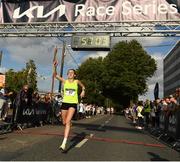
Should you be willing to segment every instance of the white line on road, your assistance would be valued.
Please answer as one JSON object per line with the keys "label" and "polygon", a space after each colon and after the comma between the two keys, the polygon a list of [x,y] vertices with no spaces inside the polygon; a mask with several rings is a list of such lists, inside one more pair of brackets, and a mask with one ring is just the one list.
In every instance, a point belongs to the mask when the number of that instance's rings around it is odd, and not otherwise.
{"label": "white line on road", "polygon": [[[83,146],[88,140],[86,137],[85,139],[84,139],[75,146],[77,148],[79,148]],[[90,134],[90,138],[92,138],[94,135],[95,134]]]}
{"label": "white line on road", "polygon": [[[86,137],[85,139],[84,139],[78,143],[75,147],[78,148],[82,147],[88,140]],[[114,117],[112,117],[108,120],[104,122],[106,123],[102,124],[100,125],[102,126],[98,127],[98,129],[102,129],[105,125],[105,124],[109,123],[112,119]],[[91,139],[94,135],[95,134],[90,134],[89,138],[90,137]]]}
{"label": "white line on road", "polygon": [[83,146],[81,145],[84,145],[88,140],[89,139],[84,139],[74,147],[79,148]]}

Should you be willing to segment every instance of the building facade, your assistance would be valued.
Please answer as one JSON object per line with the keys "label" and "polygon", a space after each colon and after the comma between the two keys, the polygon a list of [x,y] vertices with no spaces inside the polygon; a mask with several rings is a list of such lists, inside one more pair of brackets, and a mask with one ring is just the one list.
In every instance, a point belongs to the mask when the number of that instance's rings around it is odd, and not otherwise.
{"label": "building facade", "polygon": [[164,59],[164,90],[164,97],[166,97],[170,95],[175,93],[176,88],[179,88],[180,86],[180,40]]}

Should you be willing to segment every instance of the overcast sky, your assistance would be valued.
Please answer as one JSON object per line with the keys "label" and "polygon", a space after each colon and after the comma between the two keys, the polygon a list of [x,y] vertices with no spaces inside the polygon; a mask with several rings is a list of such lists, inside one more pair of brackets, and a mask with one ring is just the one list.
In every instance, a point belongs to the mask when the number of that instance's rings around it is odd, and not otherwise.
{"label": "overcast sky", "polygon": [[[30,59],[34,60],[37,67],[38,79],[38,86],[39,90],[50,91],[51,87],[52,69],[52,63],[54,48],[56,45],[58,48],[58,59],[60,63],[62,47],[62,42],[57,38],[0,38],[0,48],[3,52],[3,57],[2,61],[1,70],[7,70],[11,68],[17,71],[22,70],[25,66],[26,62]],[[141,96],[140,99],[148,98],[153,99],[153,90],[156,82],[160,83],[160,97],[163,97],[163,59],[175,45],[178,39],[179,38],[173,38],[138,38],[138,40],[142,45],[149,55],[151,55],[157,61],[158,69],[153,77],[149,79],[148,83],[149,87],[149,90],[145,96]],[[93,51],[89,52],[77,51],[72,51],[68,45],[70,45],[71,40],[64,39],[67,43],[67,47],[66,52],[64,70],[64,78],[68,68],[73,68],[77,69],[80,64],[84,61],[90,57],[106,56],[108,52],[97,52]],[[112,38],[112,46],[117,42],[125,39],[117,38]],[[56,80],[55,85],[55,90],[59,89],[58,88],[58,83]],[[132,38],[125,38],[129,40]]]}

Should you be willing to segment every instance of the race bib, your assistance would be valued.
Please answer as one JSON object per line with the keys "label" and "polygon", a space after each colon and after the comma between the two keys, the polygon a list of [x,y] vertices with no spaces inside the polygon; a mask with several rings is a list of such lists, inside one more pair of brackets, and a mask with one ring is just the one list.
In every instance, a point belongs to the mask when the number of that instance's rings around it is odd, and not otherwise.
{"label": "race bib", "polygon": [[67,96],[75,96],[75,89],[66,89],[66,92],[65,92]]}

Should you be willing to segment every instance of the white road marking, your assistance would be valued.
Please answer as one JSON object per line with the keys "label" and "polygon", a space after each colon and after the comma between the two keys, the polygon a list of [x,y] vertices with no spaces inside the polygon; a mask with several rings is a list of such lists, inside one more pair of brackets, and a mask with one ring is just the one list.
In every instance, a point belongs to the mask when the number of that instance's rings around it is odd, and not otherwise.
{"label": "white road marking", "polygon": [[88,140],[89,139],[84,139],[74,147],[78,148],[82,147]]}
{"label": "white road marking", "polygon": [[[77,148],[79,148],[83,146],[88,140],[86,137],[85,139],[84,139],[75,146]],[[112,118],[112,116],[109,120],[105,121],[105,124],[100,124],[102,125],[97,129],[102,129],[105,125],[106,124],[109,123]],[[94,135],[95,134],[90,134],[90,138],[92,138]]]}
{"label": "white road marking", "polygon": [[[77,148],[79,148],[83,146],[88,140],[86,137],[85,139],[84,139],[75,146]],[[90,134],[90,138],[92,138],[94,135],[95,134]]]}

